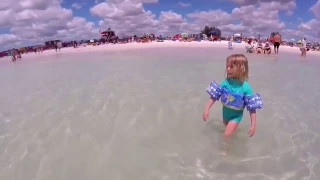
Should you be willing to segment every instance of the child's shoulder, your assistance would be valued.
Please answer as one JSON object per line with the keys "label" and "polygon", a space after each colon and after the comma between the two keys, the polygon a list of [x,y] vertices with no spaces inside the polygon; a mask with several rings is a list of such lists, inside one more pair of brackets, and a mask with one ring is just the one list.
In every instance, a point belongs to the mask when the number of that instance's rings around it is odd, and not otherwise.
{"label": "child's shoulder", "polygon": [[251,87],[248,81],[247,80],[243,82],[242,86],[247,87]]}
{"label": "child's shoulder", "polygon": [[247,82],[249,81],[244,81],[242,85],[243,91],[244,89],[245,94],[250,95],[253,93],[252,90],[252,89],[249,83]]}
{"label": "child's shoulder", "polygon": [[247,89],[251,89],[251,87],[249,83],[247,82],[249,81],[244,81],[241,86],[243,87],[241,88]]}
{"label": "child's shoulder", "polygon": [[224,85],[229,84],[228,79],[229,78],[225,78],[225,79],[221,81],[220,86],[226,86]]}

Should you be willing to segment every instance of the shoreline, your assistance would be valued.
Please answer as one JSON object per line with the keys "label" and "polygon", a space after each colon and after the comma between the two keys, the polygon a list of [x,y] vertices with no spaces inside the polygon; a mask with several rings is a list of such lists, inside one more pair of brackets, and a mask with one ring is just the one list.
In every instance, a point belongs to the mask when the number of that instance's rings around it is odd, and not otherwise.
{"label": "shoreline", "polygon": [[[70,47],[62,48],[60,52],[57,52],[53,49],[44,51],[43,53],[37,54],[34,53],[22,54],[22,59],[27,58],[27,59],[32,58],[36,58],[59,54],[67,54],[88,53],[111,52],[119,52],[133,50],[149,49],[160,48],[212,48],[216,49],[216,48],[228,50],[228,41],[217,41],[213,42],[209,41],[196,42],[196,41],[191,42],[167,41],[162,42],[140,43],[133,42],[125,44],[105,44],[97,46],[88,45],[87,47],[80,46],[76,48]],[[280,54],[284,52],[285,53],[295,53],[298,55],[301,53],[299,47],[281,46],[279,47]],[[237,52],[241,51],[245,54],[246,52],[245,47],[245,43],[234,43],[234,47],[233,51]],[[320,51],[308,51],[308,55],[320,55]],[[0,61],[4,61],[11,60],[11,56],[3,57]],[[271,47],[271,48],[273,52],[273,47]],[[271,56],[274,53],[272,52]]]}

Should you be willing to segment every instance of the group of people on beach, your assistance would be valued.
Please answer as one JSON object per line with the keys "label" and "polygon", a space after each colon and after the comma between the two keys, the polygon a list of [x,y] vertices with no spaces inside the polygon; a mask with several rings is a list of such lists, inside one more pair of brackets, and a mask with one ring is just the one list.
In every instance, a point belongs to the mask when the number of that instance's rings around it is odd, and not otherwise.
{"label": "group of people on beach", "polygon": [[[263,47],[262,42],[260,39],[257,42],[257,46],[255,49],[252,41],[253,40],[248,40],[245,47],[247,53],[266,54],[271,54],[272,52],[271,47],[269,43],[270,42],[265,42],[265,44]],[[279,51],[279,49],[281,42],[281,37],[279,33],[278,33],[273,37],[274,53],[278,55]]]}
{"label": "group of people on beach", "polygon": [[[259,40],[257,42],[257,46],[258,47],[254,48],[254,45],[251,39],[249,39],[246,43],[246,44],[245,48],[247,53],[266,54],[271,54],[272,52],[269,42],[265,42],[265,44],[263,47],[262,42],[263,41]],[[279,48],[281,44],[282,40],[282,38],[280,34],[278,33],[277,32],[273,38],[274,54],[278,55],[279,53]],[[303,38],[300,49],[302,58],[303,57],[306,57],[306,52],[310,50],[309,49],[307,46],[306,38]],[[230,38],[230,40],[228,43],[228,47],[229,49],[233,49],[233,38]]]}
{"label": "group of people on beach", "polygon": [[[281,35],[278,33],[276,33],[276,34],[273,39],[274,39],[274,53],[278,55],[279,51],[279,48],[282,41]],[[306,52],[310,50],[309,49],[307,46],[307,42],[305,37],[304,37],[301,44],[300,51],[301,51],[301,55],[302,57],[306,57]]]}
{"label": "group of people on beach", "polygon": [[261,41],[257,42],[257,46],[258,47],[254,48],[254,45],[253,45],[251,40],[249,40],[246,45],[245,48],[246,48],[246,52],[248,53],[265,54],[271,54],[271,48],[268,42],[265,43],[265,46],[263,46]]}

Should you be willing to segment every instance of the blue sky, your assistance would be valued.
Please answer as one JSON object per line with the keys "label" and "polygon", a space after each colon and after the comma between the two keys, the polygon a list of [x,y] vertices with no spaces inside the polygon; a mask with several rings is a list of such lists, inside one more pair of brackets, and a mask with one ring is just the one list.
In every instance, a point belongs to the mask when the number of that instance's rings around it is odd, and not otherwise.
{"label": "blue sky", "polygon": [[[189,13],[196,11],[203,11],[220,9],[229,13],[231,13],[233,9],[239,7],[239,5],[235,3],[225,0],[190,0],[186,1],[174,0],[159,0],[158,3],[152,4],[145,4],[144,8],[151,11],[159,17],[161,11],[169,11],[171,10],[184,16]],[[310,9],[313,5],[317,3],[318,0],[295,0],[297,8],[295,8],[294,12],[291,16],[287,16],[285,12],[279,12],[280,19],[287,23],[293,27],[298,26],[301,22],[301,20],[308,21],[314,18],[314,16]],[[76,10],[78,9],[73,9],[74,15],[84,17],[90,21],[97,22],[101,19],[100,18],[94,17],[90,14],[90,8],[97,4],[96,3],[88,0],[89,1],[81,1],[86,3],[82,9]],[[62,6],[66,8],[72,8],[72,3],[79,3],[79,0],[63,0]],[[178,2],[182,2],[186,4],[191,4],[191,5],[182,9]]]}
{"label": "blue sky", "polygon": [[[144,4],[144,9],[150,11],[155,14],[158,19],[161,11],[172,11],[183,16],[186,20],[191,21],[186,15],[193,12],[215,10],[219,9],[226,12],[231,14],[234,9],[245,5],[238,4],[234,2],[226,0],[190,0],[186,1],[174,0],[160,0],[156,3]],[[293,1],[297,6],[292,10],[292,14],[288,15],[286,11],[278,11],[279,20],[285,23],[287,29],[297,29],[299,25],[303,22],[308,22],[314,18],[314,13],[309,9],[313,6],[319,1],[317,0],[299,0]],[[90,21],[97,23],[101,18],[93,16],[90,12],[90,8],[96,5],[96,3],[89,0],[83,8],[78,10],[74,10],[74,14],[77,16],[81,16],[85,17]],[[73,3],[77,3],[77,1],[71,0],[65,0],[63,4],[68,8],[71,8]],[[241,20],[234,20],[233,23],[238,24],[242,23]],[[257,9],[260,6],[258,1],[258,3],[253,4]],[[189,6],[182,7],[181,4],[189,4]]]}

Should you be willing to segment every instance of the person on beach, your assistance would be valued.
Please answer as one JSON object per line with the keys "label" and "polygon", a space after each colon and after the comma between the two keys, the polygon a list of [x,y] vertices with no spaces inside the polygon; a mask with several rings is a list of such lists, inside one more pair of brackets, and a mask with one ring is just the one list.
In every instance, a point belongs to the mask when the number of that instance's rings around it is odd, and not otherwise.
{"label": "person on beach", "polygon": [[58,48],[57,43],[58,42],[54,42],[54,48],[57,53]]}
{"label": "person on beach", "polygon": [[12,48],[10,52],[10,53],[12,57],[12,62],[16,62],[17,59],[20,59],[21,61],[21,52],[18,50],[20,49]]}
{"label": "person on beach", "polygon": [[228,49],[233,49],[234,48],[233,45],[233,40],[234,42],[233,38],[234,40],[233,36],[230,36],[230,39],[228,43]]}
{"label": "person on beach", "polygon": [[247,53],[254,53],[254,45],[253,45],[251,40],[248,40],[246,46],[245,46]]}
{"label": "person on beach", "polygon": [[16,62],[17,56],[16,49],[14,48],[12,48],[10,52],[10,53],[12,57],[12,62]]}
{"label": "person on beach", "polygon": [[264,54],[271,54],[271,51],[270,46],[268,42],[266,42],[264,48]]}
{"label": "person on beach", "polygon": [[59,53],[62,47],[62,43],[60,41],[58,42],[57,43],[57,47],[56,51],[59,50]]}
{"label": "person on beach", "polygon": [[301,53],[301,57],[306,57],[307,47],[307,45],[306,38],[303,38],[302,43],[302,47],[300,49]]}
{"label": "person on beach", "polygon": [[279,33],[277,33],[274,37],[274,53],[278,55],[280,43],[281,43],[281,37]]}
{"label": "person on beach", "polygon": [[[212,81],[207,89],[207,92],[210,96],[204,111],[203,116],[204,121],[208,120],[209,116],[209,111],[214,102],[220,99],[222,104],[223,123],[226,128],[224,132],[224,138],[226,142],[229,138],[236,130],[243,117],[244,108],[246,107],[250,114],[251,122],[251,126],[249,132],[250,138],[255,134],[256,126],[256,109],[261,109],[263,106],[262,100],[260,94],[253,93],[252,89],[248,82],[248,76],[249,72],[248,61],[246,57],[242,54],[234,54],[227,57],[226,64],[226,79],[221,82],[220,85],[213,81]],[[222,153],[225,155],[227,153]]]}
{"label": "person on beach", "polygon": [[262,54],[263,50],[263,46],[261,41],[258,41],[256,51],[255,49],[256,54]]}

